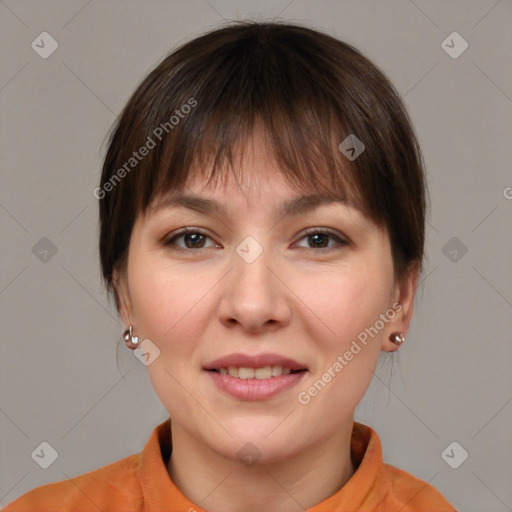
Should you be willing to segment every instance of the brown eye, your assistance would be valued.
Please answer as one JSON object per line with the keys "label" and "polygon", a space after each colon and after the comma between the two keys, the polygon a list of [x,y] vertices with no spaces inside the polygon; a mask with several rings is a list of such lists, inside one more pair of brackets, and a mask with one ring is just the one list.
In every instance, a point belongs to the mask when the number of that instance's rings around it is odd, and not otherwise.
{"label": "brown eye", "polygon": [[[348,245],[348,242],[337,234],[332,232],[329,230],[320,230],[316,229],[306,232],[306,235],[301,238],[301,240],[306,239],[308,243],[308,249],[331,249],[336,247],[336,245],[341,246]],[[337,243],[329,244],[329,239],[333,240]]]}
{"label": "brown eye", "polygon": [[[170,238],[163,242],[165,246],[169,246],[176,245],[180,249],[200,249],[205,248],[205,240],[212,240],[205,233],[196,229],[187,229],[179,232],[175,234]],[[183,244],[177,244],[176,242],[181,239],[183,240]],[[212,246],[216,246],[215,244]]]}
{"label": "brown eye", "polygon": [[[175,233],[162,243],[166,246],[174,246],[178,249],[186,250],[191,249],[203,249],[211,247],[220,247],[204,232],[200,230],[191,228],[187,228]],[[307,232],[300,240],[306,240],[308,245],[303,248],[312,249],[329,250],[348,245],[349,242],[337,234],[329,230],[320,230],[316,228]],[[205,245],[208,240],[212,241],[213,245]],[[178,243],[179,239],[182,242]]]}

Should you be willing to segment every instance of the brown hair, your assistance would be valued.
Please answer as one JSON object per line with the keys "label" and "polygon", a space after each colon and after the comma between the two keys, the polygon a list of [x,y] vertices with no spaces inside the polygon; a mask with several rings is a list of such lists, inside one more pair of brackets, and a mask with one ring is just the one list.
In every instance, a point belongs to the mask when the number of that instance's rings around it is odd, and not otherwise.
{"label": "brown hair", "polygon": [[[227,162],[235,169],[234,156],[254,132],[256,124],[263,126],[267,145],[289,182],[304,191],[321,190],[343,194],[357,202],[372,221],[388,230],[392,249],[395,277],[400,280],[406,275],[411,264],[422,265],[424,244],[426,189],[421,152],[407,113],[394,87],[379,69],[352,46],[316,30],[292,24],[245,21],[233,23],[205,34],[183,45],[166,57],[139,85],[113,127],[104,162],[100,186],[94,193],[99,200],[100,218],[100,257],[103,278],[109,292],[113,292],[119,310],[119,301],[113,278],[114,269],[124,270],[132,229],[137,215],[147,212],[155,199],[166,193],[181,191],[192,170],[204,176],[210,170],[209,180],[219,176],[219,168]],[[337,148],[352,133],[364,144],[364,151],[354,160]]]}

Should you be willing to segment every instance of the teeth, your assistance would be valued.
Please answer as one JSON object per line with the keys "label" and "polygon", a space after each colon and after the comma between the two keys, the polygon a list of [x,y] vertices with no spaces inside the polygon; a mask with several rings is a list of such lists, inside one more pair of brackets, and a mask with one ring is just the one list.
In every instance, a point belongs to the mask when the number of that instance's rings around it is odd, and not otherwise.
{"label": "teeth", "polygon": [[281,366],[274,366],[270,369],[272,370],[272,375],[273,377],[277,377],[283,374],[283,367]]}
{"label": "teeth", "polygon": [[254,373],[255,373],[255,378],[258,379],[267,379],[271,377],[272,375],[272,369],[269,365],[265,367],[256,369]]}
{"label": "teeth", "polygon": [[250,379],[254,378],[255,372],[256,371],[252,368],[239,368],[238,371],[238,377],[241,379]]}
{"label": "teeth", "polygon": [[228,375],[242,379],[267,379],[273,377],[278,377],[282,375],[286,375],[291,373],[291,369],[286,367],[278,366],[267,366],[255,369],[253,368],[240,367],[218,368],[219,374]]}

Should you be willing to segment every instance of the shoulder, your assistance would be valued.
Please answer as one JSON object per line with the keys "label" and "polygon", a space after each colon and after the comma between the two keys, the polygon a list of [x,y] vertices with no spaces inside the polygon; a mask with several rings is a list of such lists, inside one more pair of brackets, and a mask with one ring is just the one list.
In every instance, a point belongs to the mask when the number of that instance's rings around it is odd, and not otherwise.
{"label": "shoulder", "polygon": [[456,509],[431,485],[407,472],[389,464],[383,464],[382,469],[382,476],[386,480],[387,490],[385,503],[387,507],[401,505],[400,512],[456,512]]}
{"label": "shoulder", "polygon": [[137,512],[142,510],[143,499],[138,477],[138,471],[140,464],[140,454],[135,454],[121,460],[87,473],[61,481],[40,486],[24,494],[4,508],[2,512],[67,512],[71,510],[75,512],[89,512],[93,510],[123,510],[123,512]]}

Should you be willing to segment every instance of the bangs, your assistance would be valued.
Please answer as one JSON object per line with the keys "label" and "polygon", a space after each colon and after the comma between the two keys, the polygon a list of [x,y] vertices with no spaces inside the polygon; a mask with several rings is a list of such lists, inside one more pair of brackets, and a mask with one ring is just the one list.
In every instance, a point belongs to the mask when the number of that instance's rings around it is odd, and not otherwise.
{"label": "bangs", "polygon": [[[256,44],[250,34],[245,42],[243,38],[234,44],[211,49],[206,57],[199,52],[194,59],[181,66],[179,83],[173,80],[175,71],[171,72],[154,100],[152,126],[162,125],[192,99],[198,104],[174,126],[162,140],[160,151],[154,153],[155,161],[149,162],[138,175],[133,192],[137,200],[138,212],[144,213],[161,197],[182,191],[188,179],[195,175],[202,177],[209,184],[223,178],[228,167],[239,180],[243,174],[242,161],[252,137],[257,133],[262,133],[268,156],[272,156],[290,185],[300,191],[334,192],[359,208],[375,222],[382,222],[378,209],[372,212],[368,191],[369,181],[357,161],[351,161],[337,148],[344,139],[355,132],[361,137],[365,127],[361,117],[347,101],[346,89],[328,61],[317,60],[312,64],[306,52],[275,37],[260,37]],[[174,68],[173,60],[180,60],[179,49],[168,61],[169,68]]]}
{"label": "bangs", "polygon": [[[183,141],[184,131],[168,142],[163,153],[163,164],[156,170],[155,177],[148,184],[151,188],[145,195],[149,201],[141,205],[143,212],[152,207],[161,198],[170,194],[182,192],[187,181],[198,178],[204,181],[206,186],[224,182],[230,172],[239,184],[244,176],[244,159],[253,144],[254,138],[260,136],[267,157],[274,161],[290,186],[301,193],[326,192],[342,197],[351,205],[363,210],[363,199],[353,176],[357,171],[336,147],[340,141],[341,126],[332,124],[332,118],[323,123],[317,118],[298,112],[290,119],[290,110],[270,109],[264,112],[252,112],[242,107],[240,112],[234,112],[226,119],[224,106],[217,112],[213,112],[210,118],[206,119],[201,138],[194,136],[192,142],[187,138],[186,146]],[[177,161],[175,149],[180,146],[187,149],[182,159]]]}

